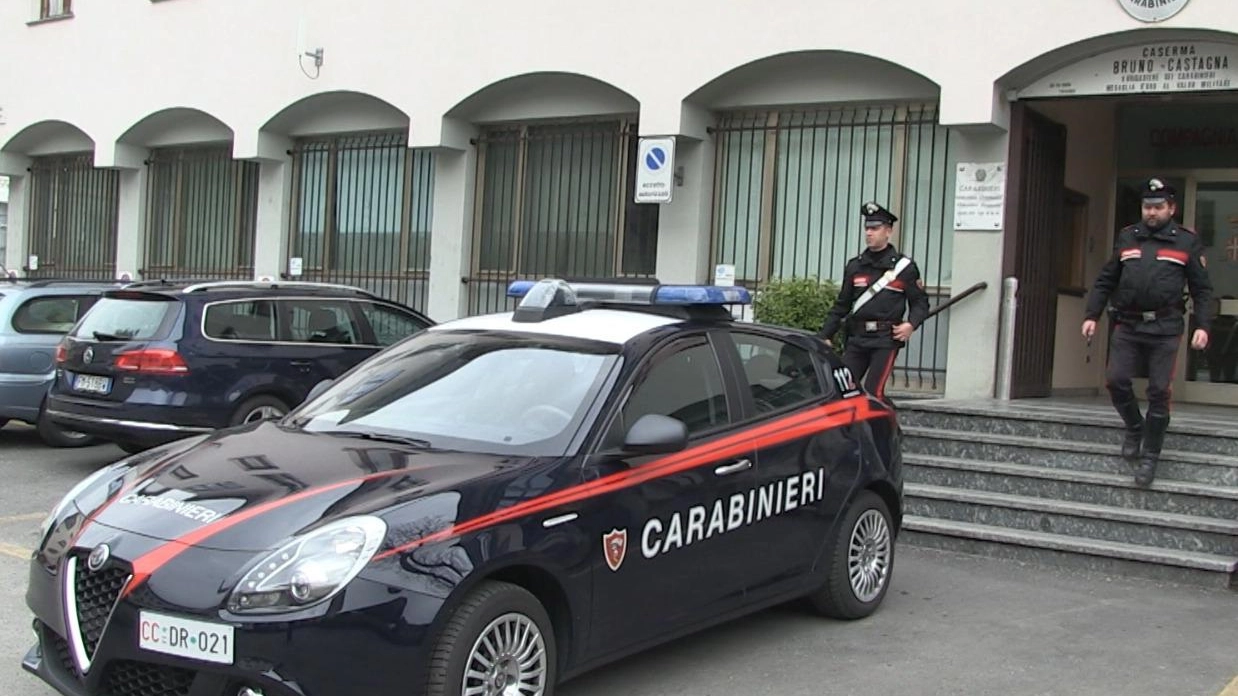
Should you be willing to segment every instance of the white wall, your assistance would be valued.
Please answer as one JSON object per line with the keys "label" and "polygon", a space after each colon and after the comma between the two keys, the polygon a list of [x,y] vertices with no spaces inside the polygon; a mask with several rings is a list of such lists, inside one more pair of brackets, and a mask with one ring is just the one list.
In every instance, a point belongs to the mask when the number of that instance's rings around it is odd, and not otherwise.
{"label": "white wall", "polygon": [[[951,284],[952,293],[957,294],[980,282],[987,283],[987,288],[949,308],[949,327],[945,394],[947,398],[989,397],[995,394],[1002,285],[1001,269],[1004,245],[1002,231],[958,231],[953,233],[953,276]],[[963,162],[983,162],[1004,161],[1008,148],[1008,134],[997,129],[974,129],[956,133],[951,145],[957,160]]]}
{"label": "white wall", "polygon": [[211,116],[198,110],[181,108],[171,108],[147,116],[119,136],[117,140],[125,143],[155,147],[227,142],[232,141],[233,133],[229,127]]}
{"label": "white wall", "polygon": [[7,246],[8,222],[9,186],[9,182],[8,178],[4,176],[0,176],[0,259],[4,258]]}
{"label": "white wall", "polygon": [[[484,123],[598,115],[639,116],[641,134],[680,136],[686,179],[660,217],[658,273],[671,281],[708,278],[712,110],[887,100],[940,100],[941,122],[958,127],[955,155],[960,161],[1001,161],[1006,155],[1004,92],[1097,49],[1177,36],[1238,32],[1238,3],[1195,0],[1174,18],[1154,26],[1142,25],[1111,0],[1041,0],[1037,2],[868,0],[859,4],[798,0],[777,5],[680,0],[639,18],[610,4],[549,0],[502,3],[343,3],[333,0],[258,3],[251,0],[110,0],[76,3],[72,19],[29,25],[32,2],[0,3],[0,91],[5,122],[0,128],[0,174],[24,175],[25,156],[95,149],[97,165],[136,171],[151,146],[233,141],[235,156],[264,163],[256,259],[264,274],[282,270],[287,223],[287,172],[282,163],[292,136],[384,128],[409,129],[411,147],[436,148],[444,159],[437,168],[430,305],[439,320],[448,318],[462,306],[458,276],[468,259],[473,195],[470,136]],[[954,237],[953,286],[956,292],[982,279],[990,290],[951,310],[949,396],[992,394],[1000,285],[1001,233],[959,232]],[[140,176],[128,176],[121,239],[141,243]],[[21,259],[23,215],[11,210],[8,260]],[[1099,172],[1071,165],[1088,187]],[[321,69],[302,53],[319,48],[325,52]],[[136,258],[134,250],[121,250],[120,261]],[[20,183],[14,187],[16,206],[24,196]]]}
{"label": "white wall", "polygon": [[[1124,13],[1118,2],[949,0],[928,3],[882,0],[859,3],[793,2],[774,7],[761,3],[730,4],[724,11],[708,0],[683,0],[658,7],[658,12],[642,20],[606,4],[548,0],[488,4],[483,12],[473,3],[340,3],[335,0],[254,3],[250,0],[171,0],[158,3],[127,1],[76,3],[74,19],[28,26],[31,3],[12,2],[0,4],[0,59],[9,67],[2,81],[7,100],[0,143],[31,124],[53,117],[73,123],[96,140],[113,140],[147,115],[171,107],[194,108],[215,116],[234,131],[257,130],[280,110],[308,95],[342,89],[372,94],[410,115],[412,131],[438,134],[442,117],[484,87],[516,76],[545,72],[576,73],[609,83],[639,104],[645,133],[679,133],[682,100],[725,73],[763,58],[804,51],[831,50],[870,55],[909,68],[940,88],[947,123],[992,122],[994,83],[1008,72],[1045,53],[1095,36],[1147,28]],[[782,90],[826,97],[832,92],[894,92],[904,85],[886,83],[843,63],[831,75],[810,75],[782,85],[756,84],[751,89],[777,101]],[[1238,4],[1196,0],[1158,28],[1238,31]],[[301,52],[323,47],[324,63],[319,71]]]}
{"label": "white wall", "polygon": [[742,66],[707,84],[688,97],[689,101],[717,109],[735,109],[751,107],[779,107],[829,102],[864,102],[898,100],[937,100],[940,90],[933,82],[900,66],[871,57],[835,51],[817,51],[779,55]]}

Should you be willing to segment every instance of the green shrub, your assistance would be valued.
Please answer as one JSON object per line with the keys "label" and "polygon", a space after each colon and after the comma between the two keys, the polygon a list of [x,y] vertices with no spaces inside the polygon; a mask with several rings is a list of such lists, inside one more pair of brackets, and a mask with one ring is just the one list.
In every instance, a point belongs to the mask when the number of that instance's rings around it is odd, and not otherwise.
{"label": "green shrub", "polygon": [[[753,300],[754,319],[758,322],[796,328],[815,333],[820,330],[839,292],[838,286],[832,281],[820,281],[816,278],[790,278],[770,281],[760,286]],[[836,348],[842,348],[841,332],[832,339]]]}

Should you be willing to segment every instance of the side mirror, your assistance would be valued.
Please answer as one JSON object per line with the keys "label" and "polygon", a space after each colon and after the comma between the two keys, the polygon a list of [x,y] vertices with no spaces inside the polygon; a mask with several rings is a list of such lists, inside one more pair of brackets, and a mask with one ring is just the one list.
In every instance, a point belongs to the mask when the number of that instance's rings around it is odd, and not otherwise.
{"label": "side mirror", "polygon": [[624,453],[637,454],[656,454],[676,452],[686,448],[688,439],[687,426],[681,421],[667,416],[656,414],[647,414],[636,421],[627,432],[623,447]]}
{"label": "side mirror", "polygon": [[311,389],[302,403],[307,403],[316,398],[324,392],[334,383],[334,379],[324,379],[315,385]]}

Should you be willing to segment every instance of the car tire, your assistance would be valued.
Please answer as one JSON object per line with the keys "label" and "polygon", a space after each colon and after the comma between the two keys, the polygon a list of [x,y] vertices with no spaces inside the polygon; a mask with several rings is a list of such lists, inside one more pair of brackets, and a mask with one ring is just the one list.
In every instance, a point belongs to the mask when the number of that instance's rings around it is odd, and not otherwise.
{"label": "car tire", "polygon": [[[506,686],[514,679],[529,686],[520,689],[519,693],[537,696],[552,696],[557,676],[556,647],[552,624],[543,606],[532,594],[519,586],[504,582],[484,581],[466,596],[447,621],[437,639],[429,663],[426,695],[431,696],[460,696],[465,690],[466,670],[479,656],[492,664],[492,668],[484,671],[487,679],[503,680]],[[533,649],[532,655],[520,663],[513,657],[528,649]],[[470,676],[469,686],[483,685],[481,680]],[[489,637],[489,643],[483,644],[482,637]],[[504,630],[504,627],[521,629],[516,631]]]}
{"label": "car tire", "polygon": [[71,448],[88,446],[97,444],[98,439],[91,435],[65,429],[51,421],[41,410],[36,425],[37,432],[41,440],[48,446],[60,448]]}
{"label": "car tire", "polygon": [[832,618],[847,620],[863,618],[873,613],[881,604],[893,577],[895,545],[891,515],[887,505],[882,498],[871,491],[863,491],[856,497],[839,526],[839,533],[829,552],[829,567],[826,583],[809,598],[819,613]]}
{"label": "car tire", "polygon": [[277,416],[281,417],[290,410],[286,403],[277,397],[266,395],[261,395],[249,399],[242,403],[235,412],[230,422],[233,426],[242,425],[263,418]]}

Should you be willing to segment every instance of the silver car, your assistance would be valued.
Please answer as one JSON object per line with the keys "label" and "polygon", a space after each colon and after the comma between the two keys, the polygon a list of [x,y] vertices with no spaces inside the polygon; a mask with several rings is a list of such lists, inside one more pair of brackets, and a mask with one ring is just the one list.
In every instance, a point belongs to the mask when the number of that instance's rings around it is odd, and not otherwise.
{"label": "silver car", "polygon": [[117,287],[118,283],[105,281],[17,280],[0,276],[0,428],[10,420],[22,421],[36,426],[42,440],[53,447],[73,447],[94,444],[95,438],[58,427],[43,416],[43,404],[53,377],[56,351],[61,338],[97,300],[103,291]]}

